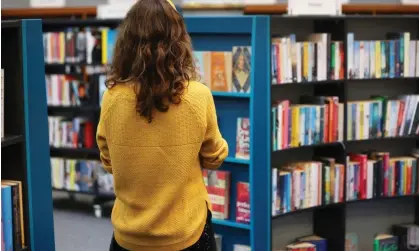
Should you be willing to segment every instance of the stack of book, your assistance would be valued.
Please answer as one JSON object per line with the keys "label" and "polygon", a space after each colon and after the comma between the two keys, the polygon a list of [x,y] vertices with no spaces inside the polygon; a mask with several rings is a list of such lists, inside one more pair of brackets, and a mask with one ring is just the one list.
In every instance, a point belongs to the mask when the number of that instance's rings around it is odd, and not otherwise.
{"label": "stack of book", "polygon": [[66,75],[46,75],[47,95],[47,104],[50,106],[80,106],[90,104],[91,100],[90,86],[88,83],[82,82],[71,77]]}
{"label": "stack of book", "polygon": [[293,243],[286,246],[286,250],[289,251],[327,251],[327,240],[321,237],[315,235],[312,235],[308,236],[299,238]]}
{"label": "stack of book", "polygon": [[113,50],[116,40],[117,30],[106,28],[86,28],[84,31],[77,28],[69,28],[64,32],[48,32],[43,34],[44,44],[44,59],[46,63],[53,64],[75,63],[96,64],[107,64],[111,61],[113,54]]}
{"label": "stack of book", "polygon": [[419,77],[419,41],[410,39],[410,32],[394,33],[388,33],[386,40],[364,41],[358,41],[354,40],[354,33],[347,33],[347,51],[348,55],[347,60],[347,72],[349,79],[364,79],[387,78],[410,77]]}
{"label": "stack of book", "polygon": [[336,163],[334,158],[317,157],[317,161],[298,162],[287,165],[278,169],[273,167],[272,174],[273,194],[272,209],[273,207],[272,215],[278,215],[302,209],[323,205],[342,202],[344,201],[344,182],[345,169],[343,164]]}
{"label": "stack of book", "polygon": [[64,117],[48,117],[49,127],[49,145],[58,148],[93,148],[95,145],[95,139],[93,122],[85,118],[78,118],[68,119]]}
{"label": "stack of book", "polygon": [[278,84],[295,83],[306,82],[344,79],[344,46],[342,41],[331,41],[331,34],[322,33],[311,34],[306,41],[297,42],[295,34],[292,34],[286,37],[280,37],[272,39],[272,84]]}
{"label": "stack of book", "polygon": [[291,105],[289,99],[276,103],[272,109],[273,123],[273,150],[278,150],[315,144],[335,142],[343,140],[343,104],[339,104],[339,97],[329,97],[322,96],[318,97],[302,97],[301,102],[305,104]]}
{"label": "stack of book", "polygon": [[2,180],[1,183],[1,210],[2,246],[2,250],[20,250],[26,246],[25,239],[24,222],[23,211],[24,209],[23,205],[24,201],[23,200],[22,181]]}
{"label": "stack of book", "polygon": [[207,51],[194,51],[194,55],[197,74],[200,78],[199,80],[210,88],[213,92],[231,92],[250,93],[251,87],[251,47],[243,46],[234,46],[231,51],[219,51],[215,52]]}

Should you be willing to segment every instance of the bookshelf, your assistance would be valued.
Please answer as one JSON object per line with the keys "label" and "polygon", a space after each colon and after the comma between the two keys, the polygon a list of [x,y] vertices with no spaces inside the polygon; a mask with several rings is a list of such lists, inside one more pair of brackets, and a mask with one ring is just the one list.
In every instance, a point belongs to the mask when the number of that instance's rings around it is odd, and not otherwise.
{"label": "bookshelf", "polygon": [[38,20],[21,20],[17,21],[2,21],[2,36],[9,38],[2,41],[2,67],[4,71],[4,136],[2,140],[2,180],[14,180],[22,182],[23,226],[24,246],[21,250],[55,250],[51,189],[51,180],[49,154],[47,141],[48,137],[45,86],[42,49],[42,22]]}
{"label": "bookshelf", "polygon": [[[315,17],[311,16],[296,17],[282,16],[204,17],[185,17],[186,23],[196,51],[219,51],[230,50],[233,45],[252,45],[251,72],[252,93],[248,94],[213,92],[221,131],[230,146],[230,155],[220,169],[232,172],[229,213],[229,220],[213,220],[215,231],[223,236],[223,250],[232,250],[234,244],[243,244],[251,246],[253,250],[269,250],[282,248],[308,231],[326,238],[329,250],[345,250],[345,235],[350,229],[351,222],[347,216],[352,214],[353,206],[364,206],[368,208],[375,203],[383,201],[396,204],[402,199],[412,199],[411,208],[414,215],[409,221],[419,224],[419,202],[416,193],[405,195],[346,201],[309,207],[302,209],[272,216],[272,167],[279,167],[291,162],[312,160],[314,156],[332,157],[339,163],[347,165],[347,153],[352,152],[360,152],[368,150],[389,151],[396,156],[410,155],[410,149],[418,147],[418,135],[348,140],[348,102],[367,99],[373,94],[384,95],[418,94],[419,77],[413,77],[349,79],[346,72],[347,34],[353,31],[356,40],[383,40],[387,31],[410,32],[412,39],[419,40],[419,16],[412,14],[407,15],[380,15],[376,16],[362,15],[330,17],[326,16]],[[343,42],[345,55],[343,63],[345,70],[342,78],[338,79],[271,85],[271,38],[284,34],[295,33],[299,41],[310,33],[331,33],[331,39]],[[343,105],[343,139],[274,150],[272,146],[273,119],[271,113],[272,103],[279,100],[288,99],[293,103],[299,104],[299,97],[304,94],[310,96],[337,96]],[[234,151],[236,144],[236,123],[238,117],[249,117],[251,125],[250,160],[242,160],[234,158]],[[235,223],[235,204],[237,193],[235,185],[239,181],[250,182],[251,224]],[[69,27],[116,27],[120,20],[86,20],[46,20],[43,25],[45,31],[61,31]],[[51,155],[57,157],[98,159],[97,149],[75,149],[51,148]],[[95,116],[93,111],[66,107],[67,111],[49,107],[49,113],[81,112]],[[68,73],[66,64],[51,65],[51,73]],[[306,230],[295,229],[303,220]],[[373,232],[366,226],[368,237]],[[69,64],[72,70],[80,65]],[[371,31],[371,23],[374,23],[374,32]],[[344,196],[347,189],[344,185]]]}

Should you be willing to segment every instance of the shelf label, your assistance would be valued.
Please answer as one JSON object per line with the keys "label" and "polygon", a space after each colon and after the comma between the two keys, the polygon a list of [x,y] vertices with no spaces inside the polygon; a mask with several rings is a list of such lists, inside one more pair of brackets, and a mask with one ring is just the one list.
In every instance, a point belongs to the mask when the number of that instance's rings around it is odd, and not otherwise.
{"label": "shelf label", "polygon": [[65,5],[65,0],[30,0],[30,6],[34,8],[40,8],[57,7],[64,7]]}
{"label": "shelf label", "polygon": [[341,8],[342,4],[342,0],[288,0],[288,14],[291,15],[329,15],[333,16],[342,14]]}

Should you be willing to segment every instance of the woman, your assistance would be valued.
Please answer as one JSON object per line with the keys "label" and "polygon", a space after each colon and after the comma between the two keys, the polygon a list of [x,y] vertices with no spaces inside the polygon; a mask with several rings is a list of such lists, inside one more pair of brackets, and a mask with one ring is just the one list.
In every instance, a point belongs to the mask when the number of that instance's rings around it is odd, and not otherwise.
{"label": "woman", "polygon": [[211,215],[207,206],[208,197],[200,168],[217,169],[228,155],[228,146],[219,131],[213,98],[209,89],[203,84],[192,81],[195,74],[190,38],[187,33],[183,19],[169,0],[138,0],[128,12],[119,29],[109,76],[107,83],[108,90],[104,93],[100,120],[97,132],[97,141],[101,154],[101,160],[106,170],[114,175],[116,198],[112,214],[112,221],[114,228],[114,237],[111,244],[111,250],[177,251],[182,250],[216,250],[211,223]]}

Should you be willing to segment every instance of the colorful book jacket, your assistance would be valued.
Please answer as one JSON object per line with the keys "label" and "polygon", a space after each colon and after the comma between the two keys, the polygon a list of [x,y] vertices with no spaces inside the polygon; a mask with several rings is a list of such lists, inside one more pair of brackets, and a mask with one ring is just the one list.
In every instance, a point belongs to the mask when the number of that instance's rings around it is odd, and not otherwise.
{"label": "colorful book jacket", "polygon": [[204,181],[208,194],[213,218],[217,219],[221,219],[223,220],[229,218],[229,210],[230,184],[230,172],[224,171],[220,171],[206,170],[206,168],[203,172]]}
{"label": "colorful book jacket", "polygon": [[242,182],[238,182],[237,185],[237,191],[236,212],[236,222],[243,223],[250,223],[250,209],[251,211],[250,204],[250,198],[249,183]]}
{"label": "colorful book jacket", "polygon": [[250,159],[250,122],[249,118],[238,118],[237,123],[237,131],[236,148],[236,152],[235,156],[236,158],[245,159]]}
{"label": "colorful book jacket", "polygon": [[233,92],[239,92],[250,93],[251,87],[251,47],[233,47],[233,71],[232,88]]}
{"label": "colorful book jacket", "polygon": [[14,251],[13,242],[13,214],[12,209],[13,211],[12,204],[12,190],[11,186],[3,185],[2,186],[1,200],[2,208],[1,212],[2,210],[3,231],[5,246],[5,251]]}
{"label": "colorful book jacket", "polygon": [[232,63],[232,52],[211,52],[211,90],[214,91],[227,92],[231,91]]}

